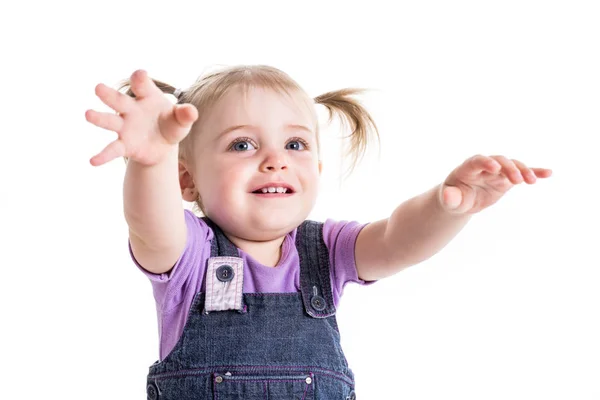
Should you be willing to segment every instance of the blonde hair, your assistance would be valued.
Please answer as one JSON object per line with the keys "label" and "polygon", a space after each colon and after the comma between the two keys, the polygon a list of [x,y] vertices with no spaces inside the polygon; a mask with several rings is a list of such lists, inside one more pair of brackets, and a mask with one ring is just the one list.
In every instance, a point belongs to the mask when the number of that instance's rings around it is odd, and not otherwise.
{"label": "blonde hair", "polygon": [[[281,94],[296,98],[306,105],[314,120],[317,143],[317,148],[320,154],[319,133],[319,127],[315,108],[315,104],[321,104],[327,108],[329,115],[329,122],[333,121],[334,114],[338,115],[343,127],[350,130],[350,135],[343,138],[350,138],[350,145],[345,156],[353,156],[349,175],[364,155],[370,136],[375,135],[379,142],[379,132],[373,119],[363,105],[351,96],[363,93],[365,89],[347,88],[328,92],[311,99],[301,86],[286,73],[274,67],[263,65],[241,65],[221,68],[201,76],[189,88],[182,91],[177,100],[177,104],[189,103],[194,105],[198,111],[198,118],[192,127],[190,133],[179,143],[179,159],[194,162],[191,151],[194,139],[198,133],[195,127],[199,125],[208,111],[233,88],[241,88],[245,93],[252,88],[262,88],[274,90]],[[152,79],[156,86],[165,93],[174,94],[177,88],[161,81]],[[130,80],[126,79],[120,83],[118,90],[127,89],[124,93],[134,98]],[[204,215],[201,199],[197,199],[196,205]]]}

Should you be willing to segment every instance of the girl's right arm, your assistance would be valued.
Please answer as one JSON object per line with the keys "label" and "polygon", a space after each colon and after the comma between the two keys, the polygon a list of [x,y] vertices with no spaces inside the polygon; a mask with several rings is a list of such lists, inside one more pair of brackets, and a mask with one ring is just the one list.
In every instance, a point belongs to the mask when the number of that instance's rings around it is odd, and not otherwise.
{"label": "girl's right arm", "polygon": [[148,166],[129,159],[125,175],[123,191],[125,218],[129,227],[129,239],[133,255],[138,263],[145,269],[152,273],[159,274],[167,272],[171,269],[185,248],[187,233],[178,176],[178,150],[176,145],[162,161],[154,165]]}
{"label": "girl's right arm", "polygon": [[103,151],[91,158],[90,163],[96,167],[119,157],[126,157],[128,161],[124,182],[124,214],[129,227],[129,238],[133,254],[139,264],[149,271],[158,274],[169,271],[180,256],[186,244],[187,232],[179,182],[178,153],[179,142],[187,135],[198,115],[196,108],[190,104],[172,104],[142,69],[131,75],[131,88],[134,98],[101,84],[96,87],[96,95],[118,114],[102,113],[91,110],[86,111],[86,119],[95,125],[118,133],[118,138],[107,146]]}

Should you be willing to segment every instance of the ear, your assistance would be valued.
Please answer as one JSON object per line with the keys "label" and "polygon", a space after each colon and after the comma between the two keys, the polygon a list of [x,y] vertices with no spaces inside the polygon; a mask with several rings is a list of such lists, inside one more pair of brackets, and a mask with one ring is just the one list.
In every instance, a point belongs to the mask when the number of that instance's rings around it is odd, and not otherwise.
{"label": "ear", "polygon": [[181,162],[179,164],[179,180],[182,196],[183,199],[189,202],[194,202],[198,197],[198,193],[192,176],[186,165]]}

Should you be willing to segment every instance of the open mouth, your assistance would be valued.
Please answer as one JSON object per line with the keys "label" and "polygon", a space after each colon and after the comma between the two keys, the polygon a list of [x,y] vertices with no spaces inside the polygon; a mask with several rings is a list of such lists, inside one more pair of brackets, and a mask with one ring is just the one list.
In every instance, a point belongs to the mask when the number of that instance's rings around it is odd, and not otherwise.
{"label": "open mouth", "polygon": [[292,189],[287,188],[283,187],[271,187],[267,188],[264,188],[253,191],[252,193],[256,194],[267,195],[273,195],[292,194],[294,193]]}

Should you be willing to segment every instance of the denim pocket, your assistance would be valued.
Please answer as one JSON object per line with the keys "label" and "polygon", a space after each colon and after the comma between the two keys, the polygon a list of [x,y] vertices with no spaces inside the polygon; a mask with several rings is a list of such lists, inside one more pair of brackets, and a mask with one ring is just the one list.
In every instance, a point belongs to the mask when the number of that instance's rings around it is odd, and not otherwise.
{"label": "denim pocket", "polygon": [[220,400],[314,400],[314,376],[312,373],[288,375],[279,373],[271,375],[262,374],[256,375],[246,373],[242,374],[236,374],[226,373],[226,374],[213,374],[213,400]]}

